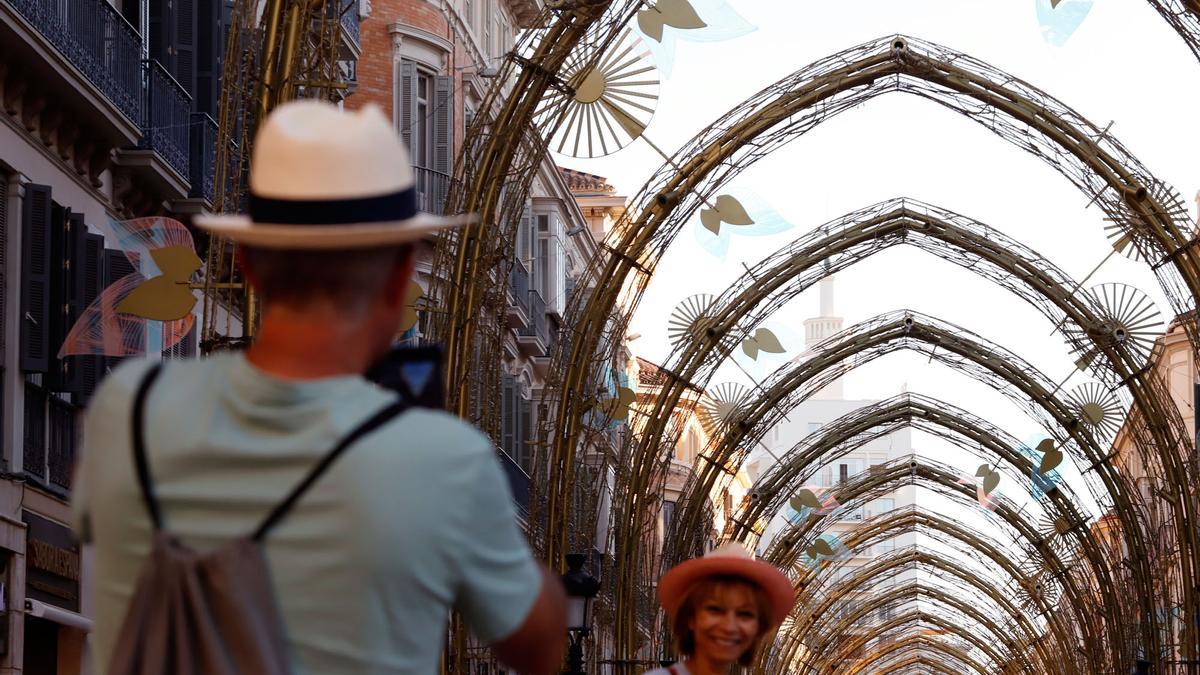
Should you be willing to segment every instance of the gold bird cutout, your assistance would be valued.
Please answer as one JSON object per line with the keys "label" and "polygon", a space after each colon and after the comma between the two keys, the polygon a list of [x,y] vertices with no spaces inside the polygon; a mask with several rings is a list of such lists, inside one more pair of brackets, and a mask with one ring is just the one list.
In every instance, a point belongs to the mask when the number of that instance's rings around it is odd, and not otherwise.
{"label": "gold bird cutout", "polygon": [[644,34],[658,42],[662,41],[664,25],[680,29],[698,29],[708,26],[699,16],[688,0],[659,0],[654,5],[638,12],[637,18],[639,27]]}
{"label": "gold bird cutout", "polygon": [[617,398],[606,399],[599,402],[599,411],[613,421],[625,421],[629,414],[632,405],[636,399],[636,394],[634,390],[626,387],[617,387]]}
{"label": "gold bird cutout", "polygon": [[702,225],[714,234],[719,235],[722,223],[741,226],[751,225],[755,222],[747,213],[745,209],[737,199],[729,195],[721,195],[715,200],[714,209],[702,209],[700,215]]}
{"label": "gold bird cutout", "polygon": [[742,346],[743,351],[751,360],[756,360],[760,352],[777,354],[784,353],[785,350],[773,332],[765,328],[758,328],[753,336],[747,338],[743,341]]}
{"label": "gold bird cutout", "polygon": [[406,291],[406,307],[405,312],[402,316],[399,333],[403,334],[415,327],[418,321],[417,304],[420,299],[424,297],[423,291],[419,284],[411,282]]}
{"label": "gold bird cutout", "polygon": [[116,307],[116,311],[152,320],[163,321],[175,321],[183,318],[191,311],[197,300],[190,286],[191,276],[200,269],[202,263],[193,249],[187,246],[179,245],[150,250],[149,254],[163,274],[149,279],[135,287]]}
{"label": "gold bird cutout", "polygon": [[983,491],[985,495],[989,495],[997,488],[1001,478],[1000,473],[991,468],[990,464],[984,464],[979,466],[976,473],[976,477],[983,479]]}

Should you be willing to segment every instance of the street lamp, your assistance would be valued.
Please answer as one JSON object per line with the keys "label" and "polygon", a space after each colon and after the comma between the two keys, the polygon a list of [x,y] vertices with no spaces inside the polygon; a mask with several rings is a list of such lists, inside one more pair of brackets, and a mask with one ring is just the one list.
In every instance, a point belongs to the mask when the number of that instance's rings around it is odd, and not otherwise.
{"label": "street lamp", "polygon": [[600,581],[583,570],[588,555],[584,554],[566,554],[568,570],[561,578],[568,598],[568,627],[570,639],[568,657],[568,668],[567,675],[584,675],[583,640],[590,634],[591,624],[591,602],[598,593]]}

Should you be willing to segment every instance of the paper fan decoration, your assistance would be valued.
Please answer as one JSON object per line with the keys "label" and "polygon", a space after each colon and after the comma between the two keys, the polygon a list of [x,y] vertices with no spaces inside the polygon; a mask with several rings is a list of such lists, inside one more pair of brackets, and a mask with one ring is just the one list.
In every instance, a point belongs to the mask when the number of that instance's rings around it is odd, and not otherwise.
{"label": "paper fan decoration", "polygon": [[741,384],[726,382],[717,385],[705,392],[702,403],[702,419],[712,428],[723,428],[736,422],[750,397],[750,390]]}
{"label": "paper fan decoration", "polygon": [[[1114,250],[1123,256],[1138,262],[1146,262],[1142,251],[1149,250],[1154,245],[1147,241],[1150,236],[1128,223],[1138,222],[1140,218],[1126,202],[1122,202],[1121,212],[1119,216],[1106,218],[1107,223],[1104,227],[1104,231]],[[1161,208],[1163,214],[1177,221],[1190,221],[1187,206],[1177,191],[1160,181],[1154,181],[1149,190],[1150,199],[1146,203],[1153,208]]]}
{"label": "paper fan decoration", "polygon": [[1080,421],[1098,438],[1106,440],[1112,438],[1120,428],[1124,421],[1125,415],[1124,407],[1115,394],[1102,384],[1094,382],[1088,382],[1074,388],[1068,396],[1068,402]]}
{"label": "paper fan decoration", "polygon": [[1121,379],[1096,346],[1095,342],[1112,346],[1129,354],[1135,366],[1141,366],[1148,358],[1155,340],[1162,332],[1163,320],[1153,300],[1140,290],[1123,283],[1105,283],[1086,291],[1100,320],[1100,325],[1088,327],[1086,334],[1076,323],[1064,324],[1063,332],[1076,359],[1078,369],[1091,371],[1102,381],[1111,382]]}
{"label": "paper fan decoration", "polygon": [[711,325],[712,319],[711,313],[714,305],[715,297],[710,294],[697,294],[688,297],[679,303],[668,318],[668,338],[676,349],[686,342],[699,340],[705,338],[705,330]]}
{"label": "paper fan decoration", "polygon": [[594,55],[585,48],[569,58],[560,74],[569,87],[561,91],[551,90],[536,114],[539,127],[555,130],[548,143],[549,148],[558,153],[580,158],[593,158],[609,155],[621,149],[642,135],[654,114],[658,98],[659,80],[648,50],[635,35],[627,30],[592,67],[587,64]]}
{"label": "paper fan decoration", "polygon": [[105,236],[122,250],[131,270],[105,288],[85,310],[69,331],[58,354],[59,358],[74,355],[132,356],[146,353],[148,331],[160,331],[162,336],[161,350],[172,348],[192,330],[196,319],[191,312],[197,300],[190,281],[202,264],[195,252],[192,236],[185,226],[177,220],[161,217],[151,217],[111,223]]}

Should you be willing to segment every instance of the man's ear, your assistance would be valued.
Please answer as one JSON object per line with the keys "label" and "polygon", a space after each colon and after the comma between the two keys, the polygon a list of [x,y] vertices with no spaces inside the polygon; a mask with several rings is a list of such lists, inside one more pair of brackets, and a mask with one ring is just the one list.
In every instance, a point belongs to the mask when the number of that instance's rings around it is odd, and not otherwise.
{"label": "man's ear", "polygon": [[256,272],[250,262],[252,256],[248,255],[246,250],[243,246],[239,245],[235,247],[235,257],[237,269],[240,269],[243,276],[252,288],[259,288],[259,280],[256,275]]}
{"label": "man's ear", "polygon": [[415,265],[415,256],[412,246],[406,246],[401,249],[391,270],[385,292],[386,299],[390,305],[395,306],[405,303],[406,293],[409,283],[415,283],[412,278]]}

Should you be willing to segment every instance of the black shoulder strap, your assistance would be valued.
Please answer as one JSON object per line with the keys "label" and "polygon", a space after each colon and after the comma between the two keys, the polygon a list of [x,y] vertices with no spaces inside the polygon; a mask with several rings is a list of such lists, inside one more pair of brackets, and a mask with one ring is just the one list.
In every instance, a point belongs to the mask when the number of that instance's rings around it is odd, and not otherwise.
{"label": "black shoulder strap", "polygon": [[153,366],[144,376],[137,390],[133,404],[131,424],[131,435],[136,472],[143,499],[156,531],[162,529],[162,521],[161,510],[154,494],[147,457],[145,442],[145,405],[148,392],[162,371],[162,363]]}
{"label": "black shoulder strap", "polygon": [[292,491],[288,496],[273,509],[251,536],[252,541],[261,541],[269,532],[294,506],[305,493],[344,452],[351,445],[364,436],[376,430],[406,410],[410,406],[407,402],[400,400],[384,408],[353,430],[339,442],[337,446],[326,455]]}

